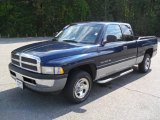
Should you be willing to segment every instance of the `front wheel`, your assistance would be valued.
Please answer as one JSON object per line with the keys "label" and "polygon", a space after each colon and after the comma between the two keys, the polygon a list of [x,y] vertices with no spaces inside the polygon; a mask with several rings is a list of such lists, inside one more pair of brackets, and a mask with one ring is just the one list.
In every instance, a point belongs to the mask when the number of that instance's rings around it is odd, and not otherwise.
{"label": "front wheel", "polygon": [[143,61],[138,65],[139,69],[139,71],[143,73],[147,73],[149,71],[151,62],[151,56],[149,54],[145,54]]}
{"label": "front wheel", "polygon": [[80,103],[87,99],[90,93],[92,86],[92,80],[90,74],[84,71],[79,70],[77,71],[70,74],[72,75],[70,75],[64,90],[66,97],[71,101],[76,103]]}

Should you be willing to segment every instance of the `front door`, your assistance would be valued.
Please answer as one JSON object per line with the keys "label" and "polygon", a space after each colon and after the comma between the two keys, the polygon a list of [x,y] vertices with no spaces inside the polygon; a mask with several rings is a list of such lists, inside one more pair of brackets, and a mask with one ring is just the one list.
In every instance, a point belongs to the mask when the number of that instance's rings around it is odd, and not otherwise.
{"label": "front door", "polygon": [[131,48],[130,44],[129,44],[123,39],[122,32],[120,26],[116,24],[111,24],[113,25],[109,25],[105,28],[104,35],[104,40],[106,39],[108,35],[112,35],[116,36],[117,40],[118,41],[110,41],[103,46],[100,46],[99,49],[99,56],[100,56],[98,60],[99,60],[99,62],[97,70],[97,78],[95,79],[99,79],[112,74],[120,71],[130,67],[133,65],[134,61],[132,57],[134,56],[130,55],[132,56],[128,55],[130,56],[127,55],[131,52],[129,48]]}

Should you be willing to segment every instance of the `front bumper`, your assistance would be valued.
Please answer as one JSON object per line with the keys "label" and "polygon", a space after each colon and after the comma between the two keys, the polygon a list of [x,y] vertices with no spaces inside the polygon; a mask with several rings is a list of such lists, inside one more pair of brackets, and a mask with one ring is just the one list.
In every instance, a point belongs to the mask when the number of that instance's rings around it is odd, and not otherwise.
{"label": "front bumper", "polygon": [[23,82],[24,86],[33,90],[41,92],[54,92],[61,91],[65,86],[67,79],[68,74],[67,76],[67,74],[61,75],[46,75],[38,73],[31,72],[15,66],[11,64],[9,64],[9,68],[11,76],[13,79],[17,80],[17,79]]}

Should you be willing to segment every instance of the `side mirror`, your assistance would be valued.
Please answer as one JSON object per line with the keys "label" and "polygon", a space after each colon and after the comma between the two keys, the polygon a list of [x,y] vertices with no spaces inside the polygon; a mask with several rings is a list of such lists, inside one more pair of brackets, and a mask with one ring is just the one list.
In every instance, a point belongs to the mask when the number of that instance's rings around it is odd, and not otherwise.
{"label": "side mirror", "polygon": [[103,41],[103,45],[105,45],[107,43],[112,42],[116,42],[117,41],[117,37],[113,35],[107,35],[106,40]]}

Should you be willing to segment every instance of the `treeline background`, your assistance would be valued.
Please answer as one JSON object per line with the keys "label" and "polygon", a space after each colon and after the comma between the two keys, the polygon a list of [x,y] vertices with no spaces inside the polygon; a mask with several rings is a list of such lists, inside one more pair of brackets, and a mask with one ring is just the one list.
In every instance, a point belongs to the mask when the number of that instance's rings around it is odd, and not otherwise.
{"label": "treeline background", "polygon": [[53,34],[61,29],[66,25],[70,23],[76,22],[87,21],[112,21],[127,22],[132,25],[136,35],[153,35],[160,36],[160,0],[0,0],[0,36],[3,37],[15,37],[20,36],[18,37],[33,36],[53,36]]}

